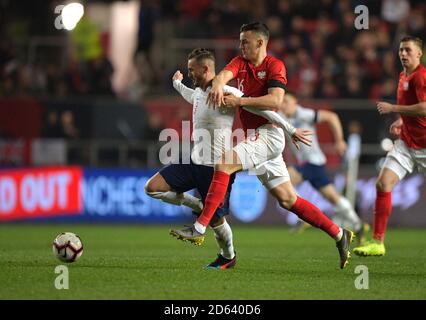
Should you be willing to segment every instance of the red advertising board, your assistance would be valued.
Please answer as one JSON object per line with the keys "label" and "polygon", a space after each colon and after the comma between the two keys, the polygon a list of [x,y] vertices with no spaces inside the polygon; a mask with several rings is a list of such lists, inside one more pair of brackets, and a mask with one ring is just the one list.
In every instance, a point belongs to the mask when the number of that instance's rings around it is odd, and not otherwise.
{"label": "red advertising board", "polygon": [[13,170],[0,170],[0,221],[44,217],[50,217],[58,215],[69,215],[80,214],[82,210],[81,190],[80,185],[83,174],[82,168],[78,167],[50,167],[46,168],[19,169]]}

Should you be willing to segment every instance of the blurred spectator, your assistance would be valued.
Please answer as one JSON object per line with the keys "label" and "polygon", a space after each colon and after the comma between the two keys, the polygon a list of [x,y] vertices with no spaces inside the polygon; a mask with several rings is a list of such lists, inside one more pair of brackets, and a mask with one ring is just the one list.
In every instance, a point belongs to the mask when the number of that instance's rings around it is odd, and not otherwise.
{"label": "blurred spectator", "polygon": [[63,138],[68,139],[75,139],[79,138],[80,134],[79,130],[78,129],[75,124],[75,120],[73,112],[69,111],[65,111],[61,114],[62,136]]}
{"label": "blurred spectator", "polygon": [[[426,40],[425,3],[420,0],[319,0],[315,1],[301,0],[238,0],[225,2],[220,0],[140,0],[140,6],[137,45],[134,58],[139,77],[137,81],[130,83],[129,94],[125,97],[139,100],[142,95],[162,94],[166,90],[169,94],[173,90],[169,83],[170,68],[174,67],[191,48],[186,48],[184,43],[181,49],[169,46],[173,38],[201,39],[215,39],[216,56],[224,63],[238,51],[238,42],[231,49],[227,43],[222,47],[221,40],[232,39],[239,33],[239,25],[255,20],[263,21],[269,26],[272,38],[268,48],[270,54],[283,59],[287,68],[288,85],[291,90],[302,90],[304,96],[345,98],[346,93],[352,97],[369,98],[385,95],[389,86],[388,78],[396,77],[399,72],[398,58],[394,49],[403,35],[410,34]],[[84,16],[71,35],[77,51],[60,62],[47,59],[29,64],[27,48],[21,43],[17,46],[16,39],[28,39],[32,30],[27,28],[17,36],[16,30],[4,35],[6,23],[1,23],[2,41],[0,45],[0,97],[36,95],[62,97],[73,95],[95,94],[112,95],[110,79],[112,67],[101,45],[96,25],[89,20],[90,16]],[[358,30],[354,27],[355,5],[365,4],[369,10],[369,30]],[[423,59],[426,64],[426,54]],[[224,67],[218,63],[218,68]]]}
{"label": "blurred spectator", "polygon": [[43,125],[42,137],[45,138],[58,138],[62,137],[63,133],[59,120],[58,113],[55,111],[49,111],[47,114],[44,126]]}
{"label": "blurred spectator", "polygon": [[410,11],[410,5],[409,1],[405,0],[382,0],[382,10],[381,14],[383,19],[388,22],[396,24],[405,19],[409,17]]}

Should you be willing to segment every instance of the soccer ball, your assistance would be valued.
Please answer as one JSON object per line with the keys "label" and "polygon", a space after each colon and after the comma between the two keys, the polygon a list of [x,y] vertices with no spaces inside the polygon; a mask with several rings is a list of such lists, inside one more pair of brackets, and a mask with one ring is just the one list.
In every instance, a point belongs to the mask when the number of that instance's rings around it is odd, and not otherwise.
{"label": "soccer ball", "polygon": [[73,233],[69,232],[65,232],[60,234],[54,239],[52,247],[54,255],[60,260],[64,262],[68,262],[69,263],[74,262],[80,258],[83,252],[83,244],[79,236]]}

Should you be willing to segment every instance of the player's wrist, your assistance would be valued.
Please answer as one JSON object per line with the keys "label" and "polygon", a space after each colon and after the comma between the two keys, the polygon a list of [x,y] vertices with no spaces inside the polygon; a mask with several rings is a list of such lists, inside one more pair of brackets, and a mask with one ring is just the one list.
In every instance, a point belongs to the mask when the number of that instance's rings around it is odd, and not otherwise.
{"label": "player's wrist", "polygon": [[241,107],[245,106],[245,105],[244,103],[246,98],[240,97],[239,97],[237,101],[238,101],[238,105]]}

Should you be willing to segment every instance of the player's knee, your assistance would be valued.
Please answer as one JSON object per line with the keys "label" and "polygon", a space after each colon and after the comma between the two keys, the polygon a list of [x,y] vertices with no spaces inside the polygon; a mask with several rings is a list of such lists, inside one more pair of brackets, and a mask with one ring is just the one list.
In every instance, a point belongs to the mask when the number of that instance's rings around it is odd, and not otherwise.
{"label": "player's knee", "polygon": [[150,179],[145,183],[144,190],[147,195],[149,195],[157,191],[155,187],[155,183],[151,180],[153,179]]}
{"label": "player's knee", "polygon": [[235,172],[235,171],[232,165],[222,164],[216,164],[215,167],[215,171],[219,171],[224,172],[228,174],[233,174],[231,173]]}
{"label": "player's knee", "polygon": [[382,192],[391,192],[393,188],[397,181],[392,181],[392,179],[388,179],[380,178],[376,181],[376,190]]}
{"label": "player's knee", "polygon": [[297,200],[297,195],[294,193],[287,193],[284,198],[279,201],[280,205],[283,209],[290,210],[293,206]]}

